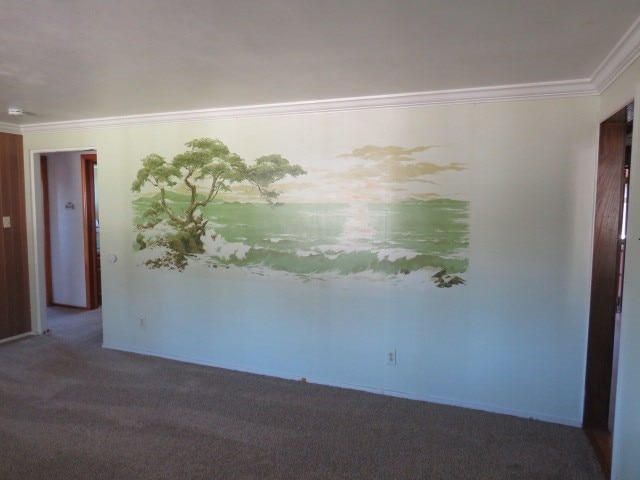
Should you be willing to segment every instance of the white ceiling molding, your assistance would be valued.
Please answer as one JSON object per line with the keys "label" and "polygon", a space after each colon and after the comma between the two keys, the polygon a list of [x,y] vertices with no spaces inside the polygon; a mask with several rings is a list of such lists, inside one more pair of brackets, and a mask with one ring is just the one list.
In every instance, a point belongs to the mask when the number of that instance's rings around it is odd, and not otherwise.
{"label": "white ceiling molding", "polygon": [[631,65],[640,55],[640,16],[609,54],[598,68],[592,77],[592,82],[600,94],[613,83],[625,69]]}
{"label": "white ceiling molding", "polygon": [[358,110],[482,103],[499,101],[553,98],[597,95],[602,93],[629,65],[640,56],[640,19],[639,17],[598,68],[591,79],[586,79],[464,89],[347,98],[226,108],[91,119],[75,121],[32,124],[20,126],[0,123],[0,130],[26,134],[31,133],[45,133],[74,130],[171,123],[177,123],[270,116],[312,114]]}
{"label": "white ceiling molding", "polygon": [[20,126],[18,125],[10,124],[2,122],[0,122],[0,132],[2,133],[21,134],[22,130]]}
{"label": "white ceiling molding", "polygon": [[588,78],[574,81],[552,82],[453,90],[336,99],[214,109],[93,119],[74,121],[22,125],[22,133],[46,133],[71,130],[188,122],[289,115],[314,114],[373,109],[402,108],[458,104],[481,103],[509,100],[532,99],[595,95],[598,93]]}

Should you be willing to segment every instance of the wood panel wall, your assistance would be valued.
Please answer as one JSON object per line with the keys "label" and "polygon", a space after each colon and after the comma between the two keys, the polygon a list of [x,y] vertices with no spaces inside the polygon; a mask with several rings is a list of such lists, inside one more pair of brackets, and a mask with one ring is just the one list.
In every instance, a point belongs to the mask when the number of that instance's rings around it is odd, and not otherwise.
{"label": "wood panel wall", "polygon": [[[26,219],[22,136],[13,134],[0,133],[0,339],[11,337],[31,331],[30,303],[27,252]],[[5,226],[4,221],[8,216],[10,227]]]}

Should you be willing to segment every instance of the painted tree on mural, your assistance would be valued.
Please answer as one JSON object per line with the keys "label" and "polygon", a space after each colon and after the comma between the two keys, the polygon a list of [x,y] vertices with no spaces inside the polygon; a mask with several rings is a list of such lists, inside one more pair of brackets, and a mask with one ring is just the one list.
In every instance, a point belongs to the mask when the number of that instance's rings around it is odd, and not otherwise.
{"label": "painted tree on mural", "polygon": [[[260,157],[250,166],[239,155],[232,153],[224,143],[217,139],[201,138],[186,143],[188,150],[169,161],[154,152],[142,160],[143,167],[139,170],[131,188],[133,192],[139,193],[146,184],[152,185],[157,191],[157,198],[143,214],[143,222],[137,225],[139,231],[152,230],[165,221],[171,231],[147,238],[140,232],[136,238],[140,249],[146,248],[149,243],[167,248],[165,257],[147,261],[147,267],[175,267],[181,270],[187,265],[187,256],[205,252],[202,238],[205,234],[208,221],[203,218],[202,209],[213,201],[220,192],[229,191],[234,183],[247,182],[255,187],[260,197],[274,207],[281,205],[278,200],[280,193],[273,189],[273,184],[287,176],[296,177],[307,173],[298,165],[291,165],[288,160],[277,154]],[[177,206],[169,199],[169,194],[175,191],[187,192],[188,201]]]}

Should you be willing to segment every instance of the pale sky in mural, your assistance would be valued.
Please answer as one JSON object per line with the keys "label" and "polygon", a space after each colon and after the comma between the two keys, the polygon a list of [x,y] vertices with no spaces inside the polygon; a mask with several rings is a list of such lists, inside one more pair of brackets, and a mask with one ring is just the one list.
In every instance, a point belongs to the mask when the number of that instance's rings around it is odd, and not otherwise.
{"label": "pale sky in mural", "polygon": [[[463,198],[468,191],[464,172],[468,166],[459,162],[439,163],[437,151],[448,147],[421,146],[410,149],[396,146],[387,146],[383,147],[368,145],[340,155],[323,162],[322,167],[305,165],[303,160],[289,159],[292,163],[300,163],[308,173],[295,179],[286,179],[276,183],[276,189],[282,193],[280,200],[286,203],[335,203],[392,202],[413,198],[424,200],[444,196],[450,198]],[[233,185],[231,192],[226,192],[219,197],[228,201],[253,202],[257,201],[257,194],[249,185]]]}

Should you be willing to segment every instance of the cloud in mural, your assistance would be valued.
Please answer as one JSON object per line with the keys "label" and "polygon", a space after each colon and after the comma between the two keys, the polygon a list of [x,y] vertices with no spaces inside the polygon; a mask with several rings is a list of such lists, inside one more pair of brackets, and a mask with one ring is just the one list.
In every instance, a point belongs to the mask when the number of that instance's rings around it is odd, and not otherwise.
{"label": "cloud in mural", "polygon": [[338,158],[363,160],[349,169],[347,173],[352,179],[374,177],[381,178],[393,183],[416,181],[430,181],[423,177],[447,171],[460,171],[466,169],[466,165],[455,162],[443,165],[439,165],[416,158],[413,154],[424,152],[434,147],[423,146],[410,149],[394,146],[380,147],[369,145],[354,150],[350,153],[338,156]]}
{"label": "cloud in mural", "polygon": [[392,146],[380,147],[372,145],[368,145],[354,149],[351,153],[339,155],[338,158],[361,158],[367,160],[381,161],[391,157],[398,161],[410,161],[415,159],[411,156],[411,154],[423,152],[433,147],[430,146],[421,146],[410,149],[402,147]]}
{"label": "cloud in mural", "polygon": [[[467,170],[467,165],[459,162],[448,162],[426,161],[426,155],[438,158],[436,151],[442,152],[443,146],[419,146],[412,148],[396,146],[383,146],[367,145],[326,160],[321,167],[304,165],[304,159],[296,159],[305,166],[307,173],[304,178],[286,179],[280,182],[277,189],[289,203],[315,203],[319,201],[335,203],[384,202],[402,201],[411,198],[426,200],[443,196],[456,197],[466,189],[458,173]],[[237,185],[232,192],[222,194],[221,198],[230,201],[250,202],[255,200],[255,188],[249,185]]]}
{"label": "cloud in mural", "polygon": [[[315,177],[318,184],[331,185],[335,196],[339,191],[344,201],[399,201],[409,198],[428,199],[451,193],[448,190],[452,183],[450,176],[447,176],[447,182],[436,181],[437,177],[449,172],[458,172],[468,169],[465,164],[457,162],[438,164],[424,159],[425,153],[438,147],[428,146],[420,146],[413,148],[407,148],[396,146],[380,146],[367,145],[336,157],[340,161],[332,163],[331,171],[319,172]],[[441,184],[446,183],[446,188]]]}

